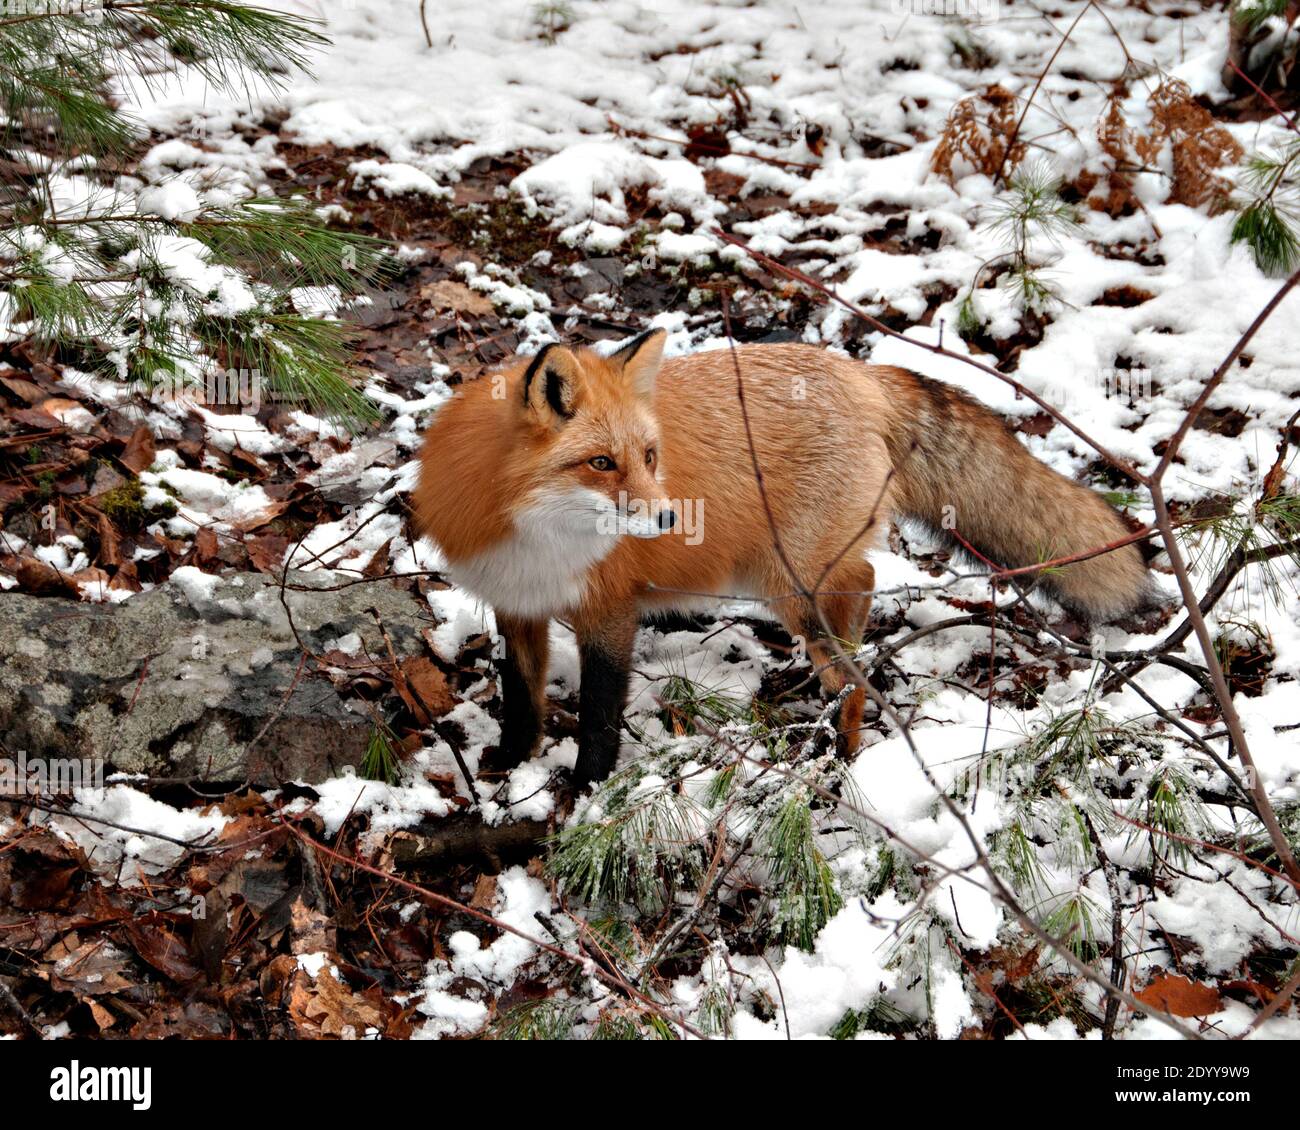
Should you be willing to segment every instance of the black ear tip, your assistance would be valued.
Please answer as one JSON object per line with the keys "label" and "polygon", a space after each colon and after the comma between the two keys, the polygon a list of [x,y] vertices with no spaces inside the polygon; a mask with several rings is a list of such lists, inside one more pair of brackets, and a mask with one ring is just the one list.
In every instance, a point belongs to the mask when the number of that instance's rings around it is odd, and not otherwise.
{"label": "black ear tip", "polygon": [[629,361],[649,342],[659,337],[666,337],[667,331],[661,327],[655,327],[638,334],[630,341],[615,352],[612,357],[625,363]]}

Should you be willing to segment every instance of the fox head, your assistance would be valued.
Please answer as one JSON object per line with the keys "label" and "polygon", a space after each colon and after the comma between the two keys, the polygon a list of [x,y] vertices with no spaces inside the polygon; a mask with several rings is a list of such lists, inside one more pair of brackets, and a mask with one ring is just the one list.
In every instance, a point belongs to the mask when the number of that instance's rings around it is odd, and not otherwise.
{"label": "fox head", "polygon": [[678,517],[664,493],[659,431],[653,407],[654,382],[662,361],[665,332],[653,329],[606,357],[588,349],[549,345],[543,348],[523,371],[516,400],[520,445],[529,451],[530,475],[521,506],[536,520],[539,510],[576,535],[596,534],[656,537],[673,529]]}

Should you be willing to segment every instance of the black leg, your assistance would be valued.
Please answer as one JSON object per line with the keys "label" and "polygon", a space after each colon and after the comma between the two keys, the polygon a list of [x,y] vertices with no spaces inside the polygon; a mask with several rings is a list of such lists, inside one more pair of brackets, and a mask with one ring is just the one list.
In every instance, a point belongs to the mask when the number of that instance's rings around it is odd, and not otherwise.
{"label": "black leg", "polygon": [[504,655],[496,662],[503,700],[502,733],[498,756],[494,759],[501,768],[513,767],[532,756],[541,740],[547,655],[547,622],[514,620],[497,615],[498,626],[505,644]]}
{"label": "black leg", "polygon": [[580,785],[606,778],[614,768],[620,747],[622,721],[629,680],[632,644],[636,625],[635,613],[617,622],[601,625],[599,630],[588,634],[578,629],[581,665],[579,753],[574,776]]}

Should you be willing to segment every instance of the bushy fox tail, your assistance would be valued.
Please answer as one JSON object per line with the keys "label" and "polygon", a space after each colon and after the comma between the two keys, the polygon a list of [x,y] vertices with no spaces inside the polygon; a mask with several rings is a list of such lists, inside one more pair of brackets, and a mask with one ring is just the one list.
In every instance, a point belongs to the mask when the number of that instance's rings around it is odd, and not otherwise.
{"label": "bushy fox tail", "polygon": [[[1101,548],[1131,533],[1117,512],[1097,493],[1058,474],[1031,455],[999,417],[958,389],[902,369],[881,367],[876,372],[899,410],[887,441],[895,471],[893,494],[895,510],[924,522],[960,546],[962,539],[999,567],[1015,568]],[[1039,583],[1071,611],[1093,619],[1113,619],[1150,601],[1150,579],[1138,546],[1130,544],[1092,558],[1022,577],[1025,582],[1040,576]]]}

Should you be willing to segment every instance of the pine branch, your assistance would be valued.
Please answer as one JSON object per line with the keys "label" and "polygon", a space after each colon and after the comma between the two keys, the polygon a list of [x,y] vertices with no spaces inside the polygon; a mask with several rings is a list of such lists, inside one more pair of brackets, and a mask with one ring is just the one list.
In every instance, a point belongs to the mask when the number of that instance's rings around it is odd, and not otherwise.
{"label": "pine branch", "polygon": [[232,91],[253,82],[279,82],[290,69],[305,67],[311,51],[326,42],[310,20],[223,0],[111,1],[92,12],[56,7],[0,19],[0,148],[15,152],[33,172],[0,206],[0,267],[7,321],[89,367],[153,389],[164,380],[197,392],[214,369],[245,370],[270,397],[301,402],[315,412],[356,422],[375,419],[375,407],[355,388],[359,375],[350,369],[350,332],[339,323],[301,316],[293,310],[292,291],[325,287],[345,297],[382,277],[390,263],[379,240],[328,228],[307,200],[262,197],[230,203],[205,201],[191,183],[179,177],[173,198],[165,183],[145,214],[136,196],[111,188],[54,212],[54,184],[69,157],[125,152],[140,132],[106,97],[110,79],[150,82],[152,74],[186,65],[217,87]]}

